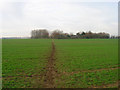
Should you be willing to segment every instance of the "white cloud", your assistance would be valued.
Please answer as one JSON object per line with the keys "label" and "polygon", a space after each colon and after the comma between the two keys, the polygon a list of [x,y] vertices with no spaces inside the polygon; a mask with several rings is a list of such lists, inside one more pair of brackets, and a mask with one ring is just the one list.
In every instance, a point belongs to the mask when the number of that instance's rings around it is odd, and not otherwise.
{"label": "white cloud", "polygon": [[[99,32],[101,31],[106,32],[117,35],[117,23],[116,19],[117,15],[117,11],[116,7],[118,6],[110,6],[109,7],[109,3],[105,5],[108,5],[108,6],[104,7],[104,8],[101,6],[96,7],[92,7],[88,5],[82,5],[82,3],[76,3],[79,1],[77,0],[73,1],[73,0],[68,1],[68,0],[63,1],[57,0],[52,1],[48,0],[42,0],[38,2],[26,2],[20,3],[22,4],[17,3],[18,6],[15,5],[15,3],[9,4],[10,5],[4,4],[4,8],[2,9],[4,13],[2,14],[9,14],[5,16],[3,16],[3,34],[5,36],[29,36],[30,32],[32,29],[41,28],[45,28],[49,30],[60,29],[64,31],[65,32],[71,32],[75,33],[79,31],[88,31],[90,30],[94,32]],[[93,6],[97,3],[92,3]],[[75,2],[76,4],[72,4]]]}

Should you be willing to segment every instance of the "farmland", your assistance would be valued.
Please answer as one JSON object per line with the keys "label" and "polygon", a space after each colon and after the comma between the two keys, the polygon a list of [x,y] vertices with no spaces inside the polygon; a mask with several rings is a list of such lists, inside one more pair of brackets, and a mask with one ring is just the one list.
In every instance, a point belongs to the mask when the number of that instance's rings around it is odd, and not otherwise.
{"label": "farmland", "polygon": [[47,60],[46,61],[48,53],[49,55],[49,50],[51,47],[51,41],[49,40],[34,40],[26,39],[22,40],[21,39],[17,40],[3,40],[3,59],[2,63],[3,65],[2,70],[3,70],[2,74],[3,78],[3,87],[10,88],[17,88],[34,87],[38,87],[38,88],[42,87],[43,79],[43,74],[45,71],[44,67],[45,67]]}
{"label": "farmland", "polygon": [[3,84],[3,88],[42,88],[46,87],[65,88],[86,88],[105,87],[117,87],[117,82],[119,81],[118,74],[118,67],[120,67],[118,63],[118,40],[116,39],[56,39],[52,41],[51,39],[4,39],[3,42],[3,47],[2,55],[3,53],[2,66],[3,64],[2,70]]}
{"label": "farmland", "polygon": [[[58,71],[58,72],[63,73],[61,77],[61,78],[56,79],[56,83],[58,87],[62,87],[69,88],[67,87],[74,88],[79,87],[84,88],[101,86],[105,87],[102,85],[112,84],[116,83],[118,80],[118,70],[114,68],[118,67],[118,44],[117,40],[101,39],[77,39],[75,40],[55,40],[55,43],[57,47],[57,52],[56,56],[57,58],[56,63],[56,67]],[[115,87],[111,85],[107,87]],[[117,87],[117,84],[116,85]]]}

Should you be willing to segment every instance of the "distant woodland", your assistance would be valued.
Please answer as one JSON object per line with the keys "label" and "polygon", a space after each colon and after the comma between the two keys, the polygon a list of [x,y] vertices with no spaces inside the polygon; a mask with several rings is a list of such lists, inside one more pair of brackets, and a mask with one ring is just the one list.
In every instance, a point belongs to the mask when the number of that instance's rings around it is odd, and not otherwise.
{"label": "distant woodland", "polygon": [[120,36],[110,36],[110,34],[108,33],[102,32],[96,33],[90,32],[92,31],[84,32],[84,31],[76,33],[75,35],[72,33],[68,34],[70,33],[64,33],[63,31],[59,30],[55,30],[50,34],[48,30],[44,29],[38,29],[36,30],[32,30],[31,34],[31,38],[33,39],[46,38],[62,39],[97,39],[98,38],[103,39],[101,38],[105,39],[112,38],[110,39],[120,38]]}

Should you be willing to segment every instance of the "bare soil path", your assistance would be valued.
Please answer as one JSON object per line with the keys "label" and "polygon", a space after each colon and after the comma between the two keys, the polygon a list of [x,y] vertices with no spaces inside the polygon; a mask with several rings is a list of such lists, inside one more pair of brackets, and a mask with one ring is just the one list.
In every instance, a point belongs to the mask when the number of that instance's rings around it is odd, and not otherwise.
{"label": "bare soil path", "polygon": [[44,88],[55,88],[54,80],[56,72],[55,67],[55,45],[53,39],[52,41],[52,49],[50,55],[49,59],[48,57],[48,62],[46,68],[46,72],[44,82],[45,86],[44,84]]}
{"label": "bare soil path", "polygon": [[111,70],[120,69],[120,67],[113,67],[109,68],[104,68],[92,70],[87,70],[81,71],[69,72],[60,72],[63,74],[67,75],[71,75],[83,72],[94,72],[106,70]]}

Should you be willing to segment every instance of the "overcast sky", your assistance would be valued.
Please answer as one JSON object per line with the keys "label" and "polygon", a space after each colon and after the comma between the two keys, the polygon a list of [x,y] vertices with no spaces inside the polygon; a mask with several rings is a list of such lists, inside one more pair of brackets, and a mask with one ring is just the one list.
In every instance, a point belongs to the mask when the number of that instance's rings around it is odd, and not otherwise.
{"label": "overcast sky", "polygon": [[[1,22],[0,30],[2,30],[2,36],[6,37],[7,36],[26,36],[24,37],[30,36],[30,34],[31,30],[36,29],[46,29],[50,31],[57,29],[63,30],[64,32],[73,33],[75,34],[76,32],[83,31],[102,32],[106,32],[111,34],[112,35],[117,35],[118,33],[118,4],[117,0],[103,0],[107,2],[96,2],[93,0],[88,2],[85,0],[82,2],[79,0],[38,0],[40,1],[34,0],[30,1],[20,1],[18,0],[17,2],[15,1],[8,2],[8,1],[0,3],[0,21],[1,19],[0,24]],[[102,0],[97,0],[100,1]],[[112,1],[110,2],[107,1]]]}

